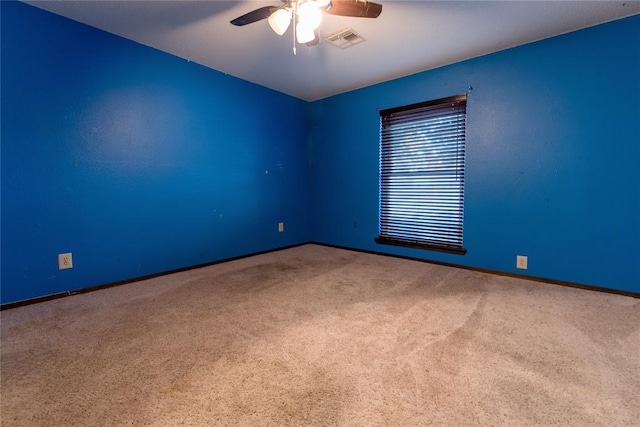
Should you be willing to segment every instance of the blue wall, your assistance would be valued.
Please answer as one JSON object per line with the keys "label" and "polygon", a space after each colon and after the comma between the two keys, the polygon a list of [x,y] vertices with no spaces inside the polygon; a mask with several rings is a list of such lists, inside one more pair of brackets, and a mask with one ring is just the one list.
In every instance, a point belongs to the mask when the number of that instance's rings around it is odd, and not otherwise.
{"label": "blue wall", "polygon": [[[539,277],[640,293],[640,65],[640,15],[339,95],[312,104],[313,123],[310,146],[313,239],[318,242]],[[469,251],[464,256],[374,244],[378,229],[378,168],[379,110],[468,92],[469,85],[467,136],[464,245]],[[528,271],[515,269],[516,254],[529,256]]]}
{"label": "blue wall", "polygon": [[[1,303],[123,280],[308,241],[319,242],[640,293],[640,49],[640,15],[310,103],[306,103],[21,3],[1,2],[2,55],[1,170]],[[465,226],[465,256],[374,244],[378,225],[378,110],[463,93],[469,88]],[[57,253],[74,252],[74,269],[57,270]],[[529,270],[515,270],[515,255],[529,256]],[[293,118],[284,133],[271,111]],[[285,233],[277,233],[277,222],[285,221]]]}
{"label": "blue wall", "polygon": [[[2,303],[123,280],[308,241],[307,219],[308,193],[305,102],[223,74],[21,3],[2,2],[2,76],[1,185]],[[57,253],[73,252],[74,269],[58,271]],[[284,134],[278,117],[288,117]],[[285,233],[278,233],[277,223],[285,222]]]}

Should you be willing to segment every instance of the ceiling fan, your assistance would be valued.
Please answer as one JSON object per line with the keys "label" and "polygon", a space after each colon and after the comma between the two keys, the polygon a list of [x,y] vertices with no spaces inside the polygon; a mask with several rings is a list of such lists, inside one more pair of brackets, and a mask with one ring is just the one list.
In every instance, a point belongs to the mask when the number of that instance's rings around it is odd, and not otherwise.
{"label": "ceiling fan", "polygon": [[279,6],[267,6],[256,9],[229,22],[236,26],[242,26],[266,19],[273,30],[279,35],[283,35],[293,21],[293,53],[296,54],[296,42],[310,46],[318,44],[320,40],[317,30],[321,21],[322,12],[333,15],[369,18],[377,18],[382,10],[382,5],[366,0],[282,0],[283,4]]}

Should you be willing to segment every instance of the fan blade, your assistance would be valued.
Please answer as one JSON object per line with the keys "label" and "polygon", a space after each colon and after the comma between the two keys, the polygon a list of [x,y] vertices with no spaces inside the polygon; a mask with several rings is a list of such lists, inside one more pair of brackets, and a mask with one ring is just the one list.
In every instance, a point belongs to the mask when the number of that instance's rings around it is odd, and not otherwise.
{"label": "fan blade", "polygon": [[278,8],[277,6],[265,6],[250,12],[232,20],[230,23],[237,26],[242,26],[262,20],[268,18],[274,10]]}
{"label": "fan blade", "polygon": [[382,5],[380,4],[364,0],[331,0],[331,6],[328,10],[324,11],[329,14],[335,15],[355,17],[376,18],[379,16],[382,10]]}

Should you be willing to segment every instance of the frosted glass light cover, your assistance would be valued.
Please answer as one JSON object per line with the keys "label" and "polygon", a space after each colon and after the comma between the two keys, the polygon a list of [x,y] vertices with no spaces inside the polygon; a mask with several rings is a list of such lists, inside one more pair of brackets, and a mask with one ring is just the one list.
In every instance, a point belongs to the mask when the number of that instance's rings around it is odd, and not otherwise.
{"label": "frosted glass light cover", "polygon": [[313,29],[306,26],[299,22],[296,27],[296,36],[298,43],[303,44],[311,41],[315,39],[315,34]]}
{"label": "frosted glass light cover", "polygon": [[331,1],[329,0],[311,0],[312,2],[316,7],[326,9],[330,5]]}
{"label": "frosted glass light cover", "polygon": [[319,8],[312,2],[305,2],[300,5],[298,11],[298,20],[306,27],[312,30],[312,31],[318,28],[321,22],[322,18],[322,14]]}
{"label": "frosted glass light cover", "polygon": [[268,20],[269,24],[275,33],[279,35],[283,35],[289,27],[291,19],[291,11],[284,9],[278,9],[269,16]]}

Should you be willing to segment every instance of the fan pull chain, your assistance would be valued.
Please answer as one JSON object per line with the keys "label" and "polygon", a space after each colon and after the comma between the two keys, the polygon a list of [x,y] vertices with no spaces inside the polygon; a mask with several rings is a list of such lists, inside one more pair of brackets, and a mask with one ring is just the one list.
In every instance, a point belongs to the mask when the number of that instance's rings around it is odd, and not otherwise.
{"label": "fan pull chain", "polygon": [[296,35],[297,29],[296,25],[297,9],[297,2],[293,2],[293,15],[292,13],[293,29],[292,33],[293,35],[293,53],[295,57],[297,55],[296,44]]}

